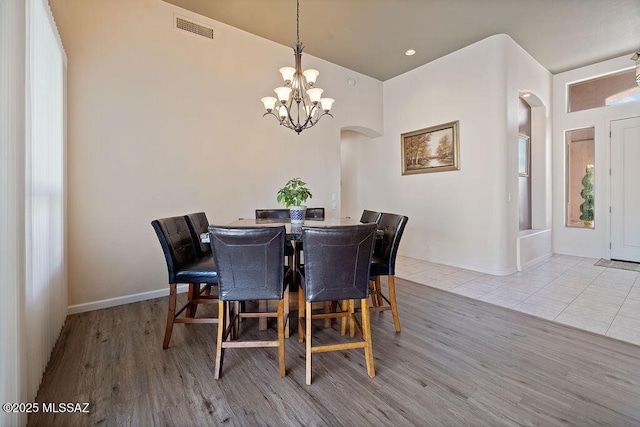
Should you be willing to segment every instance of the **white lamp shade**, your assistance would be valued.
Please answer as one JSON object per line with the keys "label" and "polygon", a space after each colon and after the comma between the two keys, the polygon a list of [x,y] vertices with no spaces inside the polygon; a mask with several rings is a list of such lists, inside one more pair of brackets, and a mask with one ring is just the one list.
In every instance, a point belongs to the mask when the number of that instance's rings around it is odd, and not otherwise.
{"label": "white lamp shade", "polygon": [[284,67],[279,70],[282,75],[283,79],[285,82],[292,81],[295,73],[295,69],[291,67]]}
{"label": "white lamp shade", "polygon": [[263,103],[266,110],[269,111],[273,110],[274,107],[277,101],[278,100],[274,97],[263,97],[261,100]]}
{"label": "white lamp shade", "polygon": [[279,116],[283,118],[287,117],[288,113],[286,107],[282,105],[281,105],[278,110],[278,112]]}
{"label": "white lamp shade", "polygon": [[322,109],[326,112],[330,111],[331,107],[332,109],[332,104],[333,104],[335,100],[331,98],[321,98],[320,100],[322,107]]}
{"label": "white lamp shade", "polygon": [[289,96],[291,92],[291,88],[287,87],[279,87],[274,90],[277,95],[279,100],[283,103],[287,101]]}
{"label": "white lamp shade", "polygon": [[319,73],[317,70],[313,69],[309,69],[302,72],[307,82],[310,86],[314,85],[316,80]]}
{"label": "white lamp shade", "polygon": [[324,89],[318,88],[313,88],[306,91],[310,98],[310,101],[315,104],[316,103],[320,101],[323,90]]}

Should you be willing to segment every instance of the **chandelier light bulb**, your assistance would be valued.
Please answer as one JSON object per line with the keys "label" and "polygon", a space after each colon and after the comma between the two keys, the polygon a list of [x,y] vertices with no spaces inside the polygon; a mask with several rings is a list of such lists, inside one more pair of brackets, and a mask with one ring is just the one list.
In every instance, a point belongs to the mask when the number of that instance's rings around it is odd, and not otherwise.
{"label": "chandelier light bulb", "polygon": [[275,97],[264,97],[260,100],[263,102],[265,108],[269,113],[273,110],[277,100]]}
{"label": "chandelier light bulb", "polygon": [[315,104],[319,102],[320,101],[323,90],[324,89],[318,88],[311,88],[313,89],[309,89],[306,91],[309,96],[311,103]]}
{"label": "chandelier light bulb", "polygon": [[292,67],[283,67],[279,70],[282,75],[285,84],[292,81],[296,70]]}
{"label": "chandelier light bulb", "polygon": [[320,101],[322,108],[325,113],[327,113],[331,110],[332,106],[332,105],[335,101],[334,99],[330,98],[321,98]]}
{"label": "chandelier light bulb", "polygon": [[313,87],[320,72],[314,69],[308,69],[303,72],[303,74],[306,80],[310,87]]}
{"label": "chandelier light bulb", "polygon": [[279,87],[274,90],[274,91],[277,95],[280,102],[284,104],[285,103],[286,103],[291,92],[291,88],[287,87]]}

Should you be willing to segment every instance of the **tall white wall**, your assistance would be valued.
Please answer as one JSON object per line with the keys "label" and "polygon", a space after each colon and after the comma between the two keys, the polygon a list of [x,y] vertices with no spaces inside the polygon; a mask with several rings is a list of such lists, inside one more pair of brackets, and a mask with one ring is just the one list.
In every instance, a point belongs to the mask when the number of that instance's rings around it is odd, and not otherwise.
{"label": "tall white wall", "polygon": [[[554,231],[553,238],[554,252],[596,258],[610,258],[609,242],[611,238],[610,215],[609,211],[611,186],[608,170],[610,166],[610,141],[609,134],[611,121],[640,115],[640,105],[629,103],[592,109],[570,113],[566,112],[566,89],[568,84],[635,67],[635,63],[630,60],[632,53],[627,55],[553,76],[553,213],[553,223]],[[569,227],[565,226],[566,210],[566,155],[564,133],[568,130],[591,127],[595,127],[595,149],[594,198],[595,202],[594,225],[593,229]]]}
{"label": "tall white wall", "polygon": [[[395,78],[384,82],[384,136],[367,141],[345,133],[343,143],[350,146],[349,151],[357,150],[362,170],[356,174],[359,206],[350,207],[352,216],[359,214],[363,208],[400,213],[408,216],[409,220],[399,252],[407,256],[497,274],[508,274],[516,270],[515,250],[518,233],[516,146],[518,129],[517,105],[519,91],[526,89],[533,91],[548,104],[550,93],[550,74],[538,64],[507,35],[495,35]],[[460,171],[401,176],[400,134],[456,120],[460,122]],[[351,188],[344,181],[343,188]]]}
{"label": "tall white wall", "polygon": [[[505,142],[507,150],[507,169],[506,174],[507,208],[507,262],[509,266],[529,266],[536,261],[553,254],[549,232],[552,226],[552,182],[551,131],[552,75],[511,38],[505,36],[506,68],[507,78],[505,82],[507,114],[506,118],[507,138]],[[520,232],[518,220],[520,207],[518,203],[518,137],[519,129],[518,108],[519,96],[529,95],[524,99],[531,107],[530,171],[531,181],[531,208],[532,228],[538,231],[545,230],[545,233]],[[527,243],[523,245],[521,239],[528,239]]]}
{"label": "tall white wall", "polygon": [[[299,176],[307,181],[314,195],[307,205],[327,207],[329,216],[340,216],[340,206],[330,211],[332,193],[340,201],[340,129],[364,127],[382,133],[382,82],[304,54],[302,67],[319,69],[318,85],[336,100],[333,111],[335,118],[324,117],[316,127],[299,134],[279,126],[273,117],[263,117],[261,97],[273,94],[272,90],[282,82],[278,69],[294,62],[292,49],[192,13],[158,0],[114,0],[108,1],[50,0],[68,57],[68,136],[69,304],[78,311],[91,302],[166,289],[167,274],[162,251],[150,223],[154,219],[204,210],[212,223],[224,224],[239,217],[252,217],[256,208],[278,207],[275,192],[290,178]],[[173,28],[174,13],[214,27],[216,40],[210,41]],[[356,86],[348,85],[348,78],[356,78]]]}

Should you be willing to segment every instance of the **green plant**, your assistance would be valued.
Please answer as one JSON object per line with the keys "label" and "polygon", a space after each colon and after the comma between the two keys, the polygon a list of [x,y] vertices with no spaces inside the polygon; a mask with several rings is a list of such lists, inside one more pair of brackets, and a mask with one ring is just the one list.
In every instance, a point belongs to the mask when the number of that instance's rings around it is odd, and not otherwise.
{"label": "green plant", "polygon": [[299,206],[305,203],[307,199],[312,198],[311,191],[306,186],[306,182],[304,182],[299,178],[293,178],[288,181],[283,188],[277,191],[277,201],[286,207],[295,206]]}
{"label": "green plant", "polygon": [[580,220],[587,222],[590,222],[594,220],[594,200],[593,191],[594,187],[593,180],[594,178],[593,167],[587,166],[585,175],[582,179],[583,188],[580,194],[585,201],[580,205],[580,209],[581,213]]}

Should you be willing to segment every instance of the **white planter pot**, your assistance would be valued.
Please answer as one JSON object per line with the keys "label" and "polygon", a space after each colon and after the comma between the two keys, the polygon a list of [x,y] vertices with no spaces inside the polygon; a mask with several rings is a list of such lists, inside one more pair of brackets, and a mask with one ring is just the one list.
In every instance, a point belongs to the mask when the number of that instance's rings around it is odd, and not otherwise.
{"label": "white planter pot", "polygon": [[300,224],[304,223],[306,211],[306,207],[307,206],[304,205],[300,206],[290,206],[290,213],[291,223],[294,224]]}

